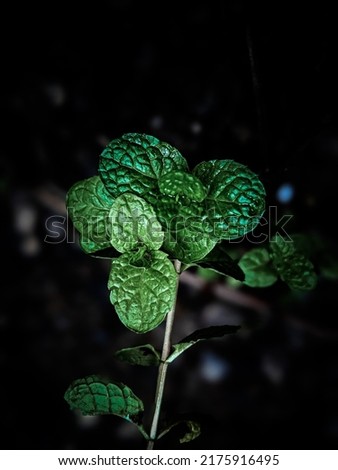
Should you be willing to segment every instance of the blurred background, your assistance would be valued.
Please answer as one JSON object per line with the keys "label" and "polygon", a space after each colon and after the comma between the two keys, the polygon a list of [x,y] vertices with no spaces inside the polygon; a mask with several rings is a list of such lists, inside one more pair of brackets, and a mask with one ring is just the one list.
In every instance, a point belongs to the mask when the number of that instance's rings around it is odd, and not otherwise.
{"label": "blurred background", "polygon": [[[158,442],[158,449],[337,449],[338,442],[338,322],[336,242],[338,137],[337,100],[337,29],[333,22],[333,8],[314,2],[296,10],[294,5],[239,1],[165,2],[158,3],[124,0],[89,2],[64,2],[20,5],[13,2],[3,9],[1,35],[1,96],[2,120],[0,196],[2,201],[3,266],[0,319],[1,412],[3,449],[144,449],[145,443],[135,427],[114,416],[84,418],[70,411],[62,396],[71,381],[91,373],[107,373],[130,386],[146,405],[148,425],[157,369],[125,365],[112,357],[115,350],[149,342],[160,348],[164,325],[144,336],[134,334],[121,325],[110,303],[106,284],[110,261],[92,258],[81,251],[66,220],[65,196],[72,183],[96,174],[99,155],[109,141],[127,132],[145,132],[176,146],[192,167],[203,160],[231,158],[248,166],[259,175],[267,190],[267,206],[278,206],[278,214],[293,214],[289,230],[321,237],[331,262],[329,274],[320,274],[317,289],[303,293],[290,291],[281,281],[265,290],[236,285],[223,278],[207,279],[195,270],[187,271],[180,284],[174,342],[199,328],[221,324],[242,325],[238,334],[199,344],[185,353],[170,367],[164,402],[166,417],[191,413],[202,425],[201,437],[181,447],[174,432]],[[58,232],[66,238],[60,243],[45,243],[47,219],[59,215]]]}

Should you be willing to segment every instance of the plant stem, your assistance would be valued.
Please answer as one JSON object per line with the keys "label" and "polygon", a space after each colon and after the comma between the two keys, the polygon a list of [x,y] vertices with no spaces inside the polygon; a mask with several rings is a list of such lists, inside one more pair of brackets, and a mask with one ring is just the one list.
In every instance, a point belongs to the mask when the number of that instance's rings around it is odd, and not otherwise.
{"label": "plant stem", "polygon": [[[155,408],[152,421],[150,433],[150,438],[147,449],[152,450],[154,446],[154,441],[156,440],[159,417],[160,417],[161,407],[165,384],[167,369],[169,364],[166,361],[171,351],[171,335],[173,327],[175,313],[176,303],[179,282],[179,278],[178,276],[177,281],[175,296],[172,308],[167,315],[165,332],[164,337],[161,358],[161,363],[158,372],[157,385],[155,397]],[[178,275],[180,274],[181,262],[177,260],[174,260],[174,266]]]}

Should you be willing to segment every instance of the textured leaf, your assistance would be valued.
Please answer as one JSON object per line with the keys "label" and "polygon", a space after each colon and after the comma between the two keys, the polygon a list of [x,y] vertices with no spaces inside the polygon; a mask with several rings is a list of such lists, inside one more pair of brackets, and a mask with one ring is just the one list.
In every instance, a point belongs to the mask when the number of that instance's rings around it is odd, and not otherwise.
{"label": "textured leaf", "polygon": [[128,363],[132,365],[153,366],[159,365],[160,361],[160,355],[158,351],[150,344],[147,344],[139,346],[133,347],[120,350],[115,353],[115,356],[122,361]]}
{"label": "textured leaf", "polygon": [[159,434],[158,439],[162,438],[165,435],[175,427],[179,426],[183,424],[187,427],[187,431],[185,433],[182,438],[179,439],[180,444],[189,442],[197,438],[201,433],[201,429],[200,424],[195,421],[189,420],[182,420],[174,423],[169,426],[165,429]]}
{"label": "textured leaf", "polygon": [[239,281],[244,281],[244,273],[238,262],[233,259],[227,252],[227,248],[220,243],[216,245],[212,251],[208,254],[202,260],[197,263],[199,267],[210,269],[224,275],[230,276]]}
{"label": "textured leaf", "polygon": [[209,190],[205,201],[205,206],[208,216],[214,227],[214,235],[222,239],[232,239],[240,237],[253,230],[257,225],[264,212],[265,206],[265,189],[258,176],[244,165],[231,160],[213,160],[206,162],[202,162],[196,166],[193,172]]}
{"label": "textured leaf", "polygon": [[69,387],[65,393],[64,397],[72,409],[79,409],[83,415],[101,415],[110,414],[119,416],[136,424],[141,422],[144,408],[141,400],[133,393],[131,389],[122,383],[108,381],[107,379],[95,375],[91,375],[84,378],[75,380]]}
{"label": "textured leaf", "polygon": [[150,135],[134,133],[128,133],[117,139],[111,141],[101,154],[99,164],[99,174],[104,184],[109,192],[113,197],[117,197],[126,192],[132,192],[142,197],[152,204],[155,200],[159,193],[158,182],[162,175],[173,170],[187,170],[187,163],[179,151],[167,143],[159,141],[158,139]]}
{"label": "textured leaf", "polygon": [[180,195],[184,195],[192,201],[196,201],[200,202],[204,200],[207,192],[206,189],[198,178],[192,174],[179,170],[174,170],[162,176],[159,181],[159,187],[160,191],[164,194],[173,196]]}
{"label": "textured leaf", "polygon": [[143,255],[136,257],[132,254],[126,253],[117,258],[112,261],[111,270],[109,277],[108,287],[111,291],[110,298],[121,321],[126,327],[137,333],[145,333],[157,327],[165,318],[170,309],[172,308],[175,297],[178,276],[171,261],[168,258],[166,254],[160,251],[148,252]]}
{"label": "textured leaf", "polygon": [[160,248],[163,242],[164,236],[161,226],[151,205],[141,198],[133,194],[126,193],[116,198],[111,208],[109,215],[112,222],[111,244],[122,253],[134,250],[140,245],[144,245],[150,250],[156,250]]}
{"label": "textured leaf", "polygon": [[192,346],[200,341],[223,336],[236,333],[240,327],[231,325],[218,325],[196,330],[195,332],[181,340],[178,344],[173,345],[173,351],[167,359],[166,362],[169,363],[173,362],[177,357]]}
{"label": "textured leaf", "polygon": [[161,211],[157,207],[159,219],[164,230],[165,236],[162,249],[168,253],[172,259],[177,259],[184,263],[188,264],[202,259],[213,249],[217,242],[212,236],[212,226],[205,215],[201,214],[201,209],[194,203],[191,205],[183,205],[177,206],[175,215],[169,210],[161,208]]}
{"label": "textured leaf", "polygon": [[205,234],[200,232],[195,232],[187,228],[183,231],[178,231],[175,233],[169,233],[164,242],[163,249],[169,254],[172,259],[177,259],[184,263],[189,264],[193,263],[202,259],[214,248],[216,242]]}
{"label": "textured leaf", "polygon": [[98,176],[95,176],[76,183],[70,188],[66,196],[66,204],[69,215],[75,227],[80,232],[80,243],[85,252],[90,253],[110,247],[110,229],[109,212],[114,200],[105,189],[102,182]]}
{"label": "textured leaf", "polygon": [[304,256],[301,252],[297,250],[295,245],[292,240],[286,240],[277,234],[270,243],[273,265],[283,281],[287,283],[290,288],[296,290],[311,290],[316,286],[317,278],[312,262]]}
{"label": "textured leaf", "polygon": [[270,286],[276,282],[278,278],[277,272],[272,265],[269,252],[264,248],[254,248],[243,255],[239,261],[239,265],[245,274],[245,281],[243,283],[251,287],[266,287]]}

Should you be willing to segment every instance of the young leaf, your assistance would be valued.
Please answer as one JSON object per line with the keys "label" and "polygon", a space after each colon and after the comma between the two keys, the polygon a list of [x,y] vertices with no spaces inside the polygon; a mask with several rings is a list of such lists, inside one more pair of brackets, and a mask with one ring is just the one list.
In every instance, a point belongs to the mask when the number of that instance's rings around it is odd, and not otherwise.
{"label": "young leaf", "polygon": [[244,284],[245,284],[251,287],[266,287],[270,286],[276,282],[278,278],[278,274],[272,265],[269,252],[264,248],[254,248],[244,254],[239,261],[239,265],[245,274]]}
{"label": "young leaf", "polygon": [[239,330],[240,326],[224,325],[218,325],[196,330],[195,332],[181,340],[178,344],[173,345],[173,351],[166,361],[168,363],[172,362],[181,354],[192,346],[200,341],[223,336],[229,334],[234,334]]}
{"label": "young leaf", "polygon": [[131,389],[122,383],[116,382],[112,382],[96,375],[91,375],[84,378],[75,380],[68,388],[65,393],[64,397],[71,409],[79,409],[83,415],[101,415],[110,414],[119,416],[136,424],[141,423],[144,407],[142,401],[133,393]]}
{"label": "young leaf", "polygon": [[162,176],[159,181],[159,188],[161,192],[166,195],[170,195],[175,197],[177,195],[184,195],[192,201],[200,202],[204,200],[207,192],[206,189],[198,178],[190,173],[185,172],[181,170],[174,170]]}
{"label": "young leaf", "polygon": [[158,180],[164,174],[173,170],[187,170],[187,163],[179,151],[167,143],[159,141],[158,139],[150,135],[134,133],[128,133],[117,139],[111,141],[101,154],[99,164],[99,174],[104,184],[109,192],[113,197],[117,197],[126,192],[131,192],[140,196],[151,203],[155,201],[159,193],[158,186]]}
{"label": "young leaf", "polygon": [[161,226],[151,205],[141,198],[133,194],[125,193],[114,200],[109,214],[112,223],[111,244],[122,253],[134,250],[140,245],[144,245],[150,250],[156,250],[160,248],[163,242],[164,236]]}
{"label": "young leaf", "polygon": [[237,261],[233,260],[227,252],[225,247],[221,244],[217,244],[212,251],[205,256],[202,260],[197,263],[200,267],[213,270],[223,275],[230,276],[239,281],[244,281],[244,273],[241,267]]}
{"label": "young leaf", "polygon": [[270,243],[272,261],[275,268],[283,281],[287,283],[290,289],[299,290],[310,290],[314,288],[317,282],[317,275],[314,269],[312,262],[304,256],[301,252],[297,250],[292,240],[286,240],[277,234]]}
{"label": "young leaf", "polygon": [[102,182],[98,176],[95,176],[76,183],[70,188],[66,196],[66,206],[70,217],[75,227],[80,232],[80,243],[83,249],[87,253],[91,253],[110,247],[110,238],[109,234],[110,230],[109,216],[109,212],[114,200],[105,189]]}
{"label": "young leaf", "polygon": [[160,362],[160,353],[150,344],[143,345],[129,348],[125,348],[116,352],[115,351],[115,356],[122,361],[128,363],[132,365],[151,366],[158,366]]}
{"label": "young leaf", "polygon": [[184,424],[187,428],[187,430],[183,436],[179,440],[180,443],[186,443],[191,441],[197,438],[201,433],[201,429],[200,424],[195,421],[189,420],[182,420],[176,422],[172,424],[161,432],[158,437],[157,439],[160,439],[175,427]]}
{"label": "young leaf", "polygon": [[126,253],[117,258],[112,261],[111,270],[107,287],[111,290],[110,299],[122,323],[131,330],[137,333],[145,333],[157,327],[165,318],[170,309],[172,308],[175,297],[177,281],[178,276],[171,261],[168,258],[166,254],[160,251],[146,252],[142,257],[137,257],[130,253]]}
{"label": "young leaf", "polygon": [[208,190],[207,196],[204,202],[206,211],[210,220],[214,226],[214,235],[222,239],[232,239],[240,237],[253,230],[257,225],[261,216],[263,215],[265,207],[265,189],[258,176],[244,165],[231,160],[213,160],[206,162],[202,162],[195,167],[193,174],[198,177]]}

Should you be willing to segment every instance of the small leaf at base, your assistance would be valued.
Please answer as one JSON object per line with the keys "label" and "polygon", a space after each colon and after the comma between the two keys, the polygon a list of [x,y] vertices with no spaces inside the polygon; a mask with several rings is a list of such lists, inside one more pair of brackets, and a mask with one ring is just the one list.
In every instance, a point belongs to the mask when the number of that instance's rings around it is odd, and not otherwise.
{"label": "small leaf at base", "polygon": [[201,429],[200,424],[194,421],[190,420],[181,420],[183,421],[178,421],[172,424],[160,433],[157,439],[160,439],[175,427],[182,424],[186,425],[188,429],[184,436],[179,439],[180,444],[189,442],[197,438],[201,433]]}
{"label": "small leaf at base", "polygon": [[158,351],[150,344],[146,344],[138,346],[129,348],[125,348],[116,352],[115,351],[115,356],[120,360],[124,362],[128,363],[132,365],[151,366],[155,366],[159,365],[160,361],[160,355]]}
{"label": "small leaf at base", "polygon": [[140,424],[142,417],[144,408],[143,403],[132,391],[131,389],[122,383],[109,381],[102,377],[95,375],[91,375],[84,378],[75,380],[68,388],[65,393],[64,397],[71,409],[79,409],[83,415],[101,415],[112,414],[123,418],[136,424]]}

